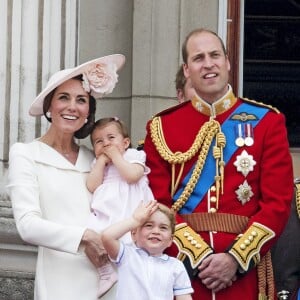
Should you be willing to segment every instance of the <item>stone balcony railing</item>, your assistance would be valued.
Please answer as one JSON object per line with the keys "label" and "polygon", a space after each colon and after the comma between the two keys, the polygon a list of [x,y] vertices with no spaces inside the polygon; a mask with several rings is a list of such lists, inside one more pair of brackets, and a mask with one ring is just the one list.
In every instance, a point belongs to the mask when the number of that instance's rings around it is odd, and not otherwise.
{"label": "stone balcony railing", "polygon": [[0,300],[32,300],[33,298],[34,274],[37,251],[36,247],[24,243],[20,238],[18,234],[13,217],[11,205],[9,198],[4,192],[0,196]]}

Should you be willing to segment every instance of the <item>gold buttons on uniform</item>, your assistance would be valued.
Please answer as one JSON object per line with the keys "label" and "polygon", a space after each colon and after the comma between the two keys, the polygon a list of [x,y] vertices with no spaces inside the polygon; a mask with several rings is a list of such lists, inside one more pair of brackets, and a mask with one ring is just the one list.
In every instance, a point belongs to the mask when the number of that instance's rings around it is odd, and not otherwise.
{"label": "gold buttons on uniform", "polygon": [[216,213],[217,209],[216,211],[216,208],[210,208],[209,211],[209,213]]}
{"label": "gold buttons on uniform", "polygon": [[185,231],[183,235],[185,236],[183,237],[186,237],[189,242],[198,249],[201,248],[201,244],[198,243],[189,232]]}
{"label": "gold buttons on uniform", "polygon": [[252,232],[251,230],[251,234],[247,237],[249,238],[245,238],[243,243],[241,245],[240,243],[240,248],[241,250],[245,250],[251,243],[257,235],[257,232],[253,230]]}
{"label": "gold buttons on uniform", "polygon": [[217,199],[215,196],[212,196],[210,199],[210,200],[212,203],[216,203]]}

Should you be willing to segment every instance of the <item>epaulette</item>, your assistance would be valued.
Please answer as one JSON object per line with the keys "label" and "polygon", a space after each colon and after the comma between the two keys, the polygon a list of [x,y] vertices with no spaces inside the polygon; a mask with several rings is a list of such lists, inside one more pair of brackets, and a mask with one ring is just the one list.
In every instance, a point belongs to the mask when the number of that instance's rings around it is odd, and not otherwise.
{"label": "epaulette", "polygon": [[296,189],[296,195],[295,199],[296,203],[296,208],[297,214],[300,220],[300,178],[296,178],[294,182]]}
{"label": "epaulette", "polygon": [[279,110],[271,105],[266,104],[262,102],[260,102],[246,98],[240,98],[242,101],[258,106],[267,108],[279,114],[280,112]]}
{"label": "epaulette", "polygon": [[186,105],[191,101],[189,99],[188,101],[184,101],[183,103],[178,104],[174,106],[172,106],[158,113],[152,117],[152,118],[163,115],[167,114],[180,108]]}

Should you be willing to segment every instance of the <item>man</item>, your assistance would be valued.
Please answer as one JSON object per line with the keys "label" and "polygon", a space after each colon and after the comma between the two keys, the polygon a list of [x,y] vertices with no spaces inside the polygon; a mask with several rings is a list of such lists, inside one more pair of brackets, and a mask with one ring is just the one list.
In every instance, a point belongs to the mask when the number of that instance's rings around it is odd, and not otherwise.
{"label": "man", "polygon": [[[191,100],[161,112],[148,123],[144,149],[147,155],[147,165],[152,169],[149,175],[150,185],[157,200],[174,208],[177,212],[177,225],[174,240],[179,250],[178,257],[182,259],[193,279],[194,299],[266,299],[275,299],[270,254],[269,250],[281,233],[288,218],[293,191],[293,174],[284,116],[272,107],[249,100],[236,98],[228,82],[230,65],[222,40],[213,32],[205,29],[197,29],[188,35],[182,47],[184,75],[190,79],[196,95]],[[174,253],[174,247],[169,251]]]}
{"label": "man", "polygon": [[176,74],[175,85],[176,89],[176,93],[177,97],[179,103],[192,99],[193,95],[194,97],[195,91],[193,87],[192,87],[190,78],[186,79],[184,73],[183,69],[183,65],[180,65],[180,66]]}

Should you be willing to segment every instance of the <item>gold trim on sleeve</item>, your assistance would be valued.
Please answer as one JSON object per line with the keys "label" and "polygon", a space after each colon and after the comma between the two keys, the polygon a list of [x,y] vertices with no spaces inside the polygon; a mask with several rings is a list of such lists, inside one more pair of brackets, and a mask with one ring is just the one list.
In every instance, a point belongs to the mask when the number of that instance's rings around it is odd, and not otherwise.
{"label": "gold trim on sleeve", "polygon": [[229,253],[233,255],[236,259],[243,270],[246,271],[248,270],[251,260],[253,261],[256,266],[259,262],[260,258],[260,250],[263,245],[268,241],[275,236],[274,231],[263,225],[258,223],[253,223],[247,230],[244,234],[242,234],[238,240],[234,244]]}
{"label": "gold trim on sleeve", "polygon": [[174,235],[174,242],[177,246],[180,252],[179,257],[185,254],[189,258],[192,268],[196,268],[204,258],[213,252],[209,245],[190,227],[185,223],[177,224]]}

